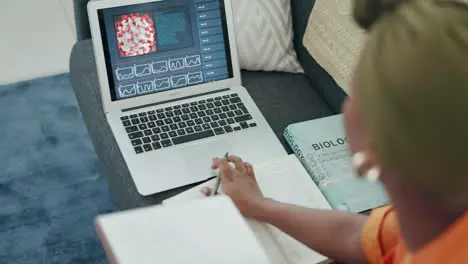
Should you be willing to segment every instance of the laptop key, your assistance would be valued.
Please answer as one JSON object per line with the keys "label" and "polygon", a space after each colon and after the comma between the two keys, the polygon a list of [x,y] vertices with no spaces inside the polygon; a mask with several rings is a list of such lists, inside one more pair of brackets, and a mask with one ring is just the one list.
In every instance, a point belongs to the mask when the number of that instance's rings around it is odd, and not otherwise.
{"label": "laptop key", "polygon": [[183,105],[182,103],[182,107],[188,107],[190,105],[188,103],[184,103]]}
{"label": "laptop key", "polygon": [[177,133],[179,136],[183,136],[187,134],[186,133],[184,129],[179,129],[178,131],[177,129]]}
{"label": "laptop key", "polygon": [[153,121],[157,120],[157,117],[154,115],[150,115],[149,118],[149,120]]}
{"label": "laptop key", "polygon": [[156,123],[157,126],[164,126],[164,122],[161,120],[157,120]]}
{"label": "laptop key", "polygon": [[154,142],[153,144],[152,142],[152,146],[154,150],[156,150],[162,148],[162,147],[160,143],[161,142]]}
{"label": "laptop key", "polygon": [[166,118],[164,121],[166,125],[172,124],[173,122],[173,120],[169,118]]}
{"label": "laptop key", "polygon": [[242,102],[241,101],[239,97],[234,97],[236,98],[231,98],[229,101],[233,104],[238,103]]}
{"label": "laptop key", "polygon": [[128,135],[130,139],[135,139],[140,138],[144,136],[143,133],[144,132],[139,131],[137,132],[136,132],[129,134]]}
{"label": "laptop key", "polygon": [[227,121],[228,124],[234,124],[235,122],[233,118],[228,118]]}
{"label": "laptop key", "polygon": [[222,97],[218,96],[218,97],[213,98],[217,101],[222,100]]}
{"label": "laptop key", "polygon": [[151,138],[153,142],[159,141],[160,139],[161,138],[157,135],[152,135]]}
{"label": "laptop key", "polygon": [[252,120],[252,116],[250,115],[243,115],[241,116],[235,117],[235,121],[239,123],[242,122],[250,120]]}
{"label": "laptop key", "polygon": [[137,114],[133,114],[129,116],[131,117],[129,118],[134,119],[138,117],[138,115]]}
{"label": "laptop key", "polygon": [[193,128],[192,127],[188,127],[187,129],[186,127],[186,131],[189,135],[190,134],[195,132]]}
{"label": "laptop key", "polygon": [[146,144],[151,143],[151,139],[148,137],[144,137],[142,141],[144,141],[142,142]]}
{"label": "laptop key", "polygon": [[158,109],[157,108],[156,113],[163,113],[164,111],[164,109]]}
{"label": "laptop key", "polygon": [[203,123],[203,120],[199,118],[197,118],[196,120],[195,118],[195,123],[198,124],[198,125]]}
{"label": "laptop key", "polygon": [[215,111],[213,112],[218,114],[222,112],[220,108],[216,108],[213,110]]}
{"label": "laptop key", "polygon": [[197,132],[201,132],[203,129],[200,125],[196,125],[194,128],[195,131]]}
{"label": "laptop key", "polygon": [[187,125],[185,122],[180,122],[179,124],[178,122],[178,127],[182,129],[188,126]]}
{"label": "laptop key", "polygon": [[147,112],[143,112],[138,114],[140,117],[148,115],[145,113]]}
{"label": "laptop key", "polygon": [[163,133],[159,135],[161,139],[163,139],[164,140],[169,138],[168,134],[164,133]]}
{"label": "laptop key", "polygon": [[218,121],[219,119],[220,118],[216,115],[212,115],[214,116],[211,116],[211,119],[214,121]]}
{"label": "laptop key", "polygon": [[153,149],[151,145],[150,144],[147,144],[143,145],[144,150],[147,152],[154,150]]}
{"label": "laptop key", "polygon": [[152,130],[154,134],[157,134],[161,133],[161,129],[157,127],[158,128],[153,128]]}
{"label": "laptop key", "polygon": [[208,100],[207,98],[207,102],[213,102],[215,100],[213,98],[209,98]]}
{"label": "laptop key", "polygon": [[173,145],[171,141],[169,140],[165,140],[161,141],[161,144],[164,148],[169,147]]}
{"label": "laptop key", "polygon": [[227,115],[229,117],[234,117],[235,116],[234,112],[228,112]]}
{"label": "laptop key", "polygon": [[241,122],[240,125],[243,129],[245,129],[249,127],[249,125],[245,122]]}
{"label": "laptop key", "polygon": [[123,122],[125,120],[129,120],[129,116],[123,116],[120,118]]}
{"label": "laptop key", "polygon": [[227,133],[233,132],[233,128],[232,130],[231,126],[225,126],[224,129]]}
{"label": "laptop key", "polygon": [[206,122],[211,122],[211,118],[206,116],[206,117],[203,118],[203,121]]}
{"label": "laptop key", "polygon": [[201,111],[196,114],[200,117],[202,117],[206,116],[206,113],[202,111]]}
{"label": "laptop key", "polygon": [[182,111],[185,115],[186,114],[190,113],[190,109],[188,108],[183,108]]}
{"label": "laptop key", "polygon": [[212,122],[211,125],[212,128],[216,128],[219,127],[218,123],[216,122]]}
{"label": "laptop key", "polygon": [[161,127],[161,129],[163,132],[167,132],[170,131],[169,127],[168,126],[165,126]]}
{"label": "laptop key", "polygon": [[223,100],[222,102],[224,106],[225,104],[225,106],[230,104],[229,100]]}
{"label": "laptop key", "polygon": [[238,131],[241,130],[241,127],[237,126],[238,127],[234,127],[234,131]]}
{"label": "laptop key", "polygon": [[231,93],[231,97],[238,97],[238,94],[236,93],[232,94]]}
{"label": "laptop key", "polygon": [[143,144],[143,143],[141,139],[134,139],[136,140],[132,140],[131,142],[133,146],[138,146]]}
{"label": "laptop key", "polygon": [[189,108],[191,109],[190,110],[193,112],[195,112],[199,111],[198,108],[199,107],[193,106]]}
{"label": "laptop key", "polygon": [[238,109],[239,110],[235,110],[235,114],[239,116],[244,114],[244,112],[242,112],[242,111]]}
{"label": "laptop key", "polygon": [[144,152],[143,148],[140,146],[138,146],[134,148],[135,152],[137,153],[135,154],[139,154]]}
{"label": "laptop key", "polygon": [[207,103],[206,106],[207,108],[211,109],[215,107],[213,103]]}
{"label": "laptop key", "polygon": [[141,117],[140,119],[142,123],[145,123],[149,121],[147,117]]}
{"label": "laptop key", "polygon": [[213,110],[209,109],[207,111],[206,109],[206,114],[211,116],[212,115],[214,114]]}
{"label": "laptop key", "polygon": [[156,124],[154,122],[150,122],[147,124],[149,128],[155,128],[156,126]]}
{"label": "laptop key", "polygon": [[211,128],[209,124],[203,124],[202,127],[204,130],[211,130]]}
{"label": "laptop key", "polygon": [[147,115],[154,115],[155,113],[155,111],[153,110],[151,111],[146,112],[149,114]]}
{"label": "laptop key", "polygon": [[226,112],[230,111],[229,107],[225,106],[222,106],[221,108],[223,112]]}
{"label": "laptop key", "polygon": [[206,100],[201,100],[197,103],[201,104],[205,104],[206,102]]}
{"label": "laptop key", "polygon": [[[141,124],[139,123],[141,122],[137,119],[132,119],[132,121],[131,121],[133,125]],[[124,122],[126,122],[125,120]]]}
{"label": "laptop key", "polygon": [[180,109],[181,107],[181,105],[177,105],[172,108],[176,109]]}
{"label": "laptop key", "polygon": [[201,132],[179,137],[173,138],[172,140],[175,145],[182,144],[184,143],[202,139],[214,136],[215,135],[213,131],[211,130],[207,130],[202,132]]}
{"label": "laptop key", "polygon": [[167,111],[171,111],[174,109],[171,107],[167,107],[163,110]]}
{"label": "laptop key", "polygon": [[166,117],[173,117],[174,115],[175,114],[171,111],[167,111],[169,112],[166,112]]}
{"label": "laptop key", "polygon": [[217,107],[221,107],[222,105],[223,104],[219,101],[215,101],[217,102],[214,102],[214,105]]}
{"label": "laptop key", "polygon": [[220,127],[219,128],[215,128],[214,131],[216,135],[220,135],[225,133],[224,129]]}
{"label": "laptop key", "polygon": [[157,115],[158,119],[162,119],[166,118],[165,114],[163,113],[158,113]]}
{"label": "laptop key", "polygon": [[139,126],[138,124],[138,128],[141,130],[144,130],[148,128],[146,124],[141,124]]}
{"label": "laptop key", "polygon": [[196,113],[192,113],[189,115],[191,119],[195,119],[199,117],[198,116]]}
{"label": "laptop key", "polygon": [[145,136],[151,136],[153,134],[151,130],[149,129],[148,129],[144,131]]}
{"label": "laptop key", "polygon": [[178,116],[177,116],[173,118],[173,121],[177,123],[182,121],[182,119]]}
{"label": "laptop key", "polygon": [[122,123],[125,127],[130,126],[133,124],[128,120],[123,121]]}
{"label": "laptop key", "polygon": [[188,115],[182,115],[182,120],[185,121],[189,120],[190,119]]}
{"label": "laptop key", "polygon": [[177,117],[178,116],[182,115],[182,111],[180,110],[175,110],[174,113]]}
{"label": "laptop key", "polygon": [[232,110],[236,110],[237,108],[237,106],[232,104],[233,105],[229,105],[229,109]]}
{"label": "laptop key", "polygon": [[178,129],[178,125],[176,124],[171,124],[170,127],[171,130],[177,130]]}
{"label": "laptop key", "polygon": [[199,105],[198,109],[199,107],[199,110],[203,110],[202,111],[207,109],[207,107],[203,104],[204,105]]}
{"label": "laptop key", "polygon": [[256,127],[258,125],[256,123],[252,123],[248,125],[251,127]]}
{"label": "laptop key", "polygon": [[190,126],[194,126],[195,124],[196,123],[192,120],[188,120],[190,121],[187,121],[187,125]]}
{"label": "laptop key", "polygon": [[189,104],[193,106],[198,104],[198,102],[192,102]]}
{"label": "laptop key", "polygon": [[131,133],[136,132],[138,131],[138,127],[136,126],[129,126],[131,127],[127,127],[125,128],[127,133]]}
{"label": "laptop key", "polygon": [[220,120],[219,122],[218,120],[218,124],[223,127],[227,125],[227,122],[224,120]]}
{"label": "laptop key", "polygon": [[230,95],[226,95],[222,96],[223,99],[227,99],[230,98]]}
{"label": "laptop key", "polygon": [[171,138],[173,137],[176,137],[177,136],[177,132],[175,131],[171,131],[170,130],[169,135]]}
{"label": "laptop key", "polygon": [[220,119],[227,119],[227,115],[224,113],[220,113],[222,114],[219,114]]}

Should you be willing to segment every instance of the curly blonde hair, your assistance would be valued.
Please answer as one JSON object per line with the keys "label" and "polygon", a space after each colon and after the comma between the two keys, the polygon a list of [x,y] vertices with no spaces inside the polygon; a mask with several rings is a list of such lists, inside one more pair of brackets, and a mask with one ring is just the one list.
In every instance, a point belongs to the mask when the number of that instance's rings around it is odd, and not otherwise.
{"label": "curly blonde hair", "polygon": [[468,202],[468,9],[467,0],[452,1],[446,0],[354,0],[354,18],[361,27],[368,30],[369,38],[356,71],[357,93],[366,125],[371,135],[376,152],[384,163],[399,168],[410,180],[445,199]]}

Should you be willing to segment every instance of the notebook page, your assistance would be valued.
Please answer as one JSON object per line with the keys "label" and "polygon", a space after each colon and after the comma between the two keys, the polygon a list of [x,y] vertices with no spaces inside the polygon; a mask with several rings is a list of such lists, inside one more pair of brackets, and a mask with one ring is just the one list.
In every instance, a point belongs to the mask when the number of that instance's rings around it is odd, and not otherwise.
{"label": "notebook page", "polygon": [[[257,180],[264,196],[283,202],[312,208],[331,209],[330,205],[310,178],[300,162],[293,154],[285,157],[254,167]],[[252,229],[264,247],[273,263],[279,263],[284,261],[278,257],[272,256],[272,252],[276,252],[275,247],[279,245],[284,256],[289,264],[312,263],[316,263],[327,259],[320,255],[271,225],[263,224],[259,224],[264,228],[260,230],[259,225],[251,225]],[[165,201],[163,204],[182,203],[195,199],[201,199],[205,198],[200,191],[204,186],[213,187],[216,180],[212,180],[172,198]],[[275,243],[269,242],[273,238]],[[220,191],[222,194],[222,185]]]}
{"label": "notebook page", "polygon": [[175,264],[184,264],[188,263],[195,264],[218,263],[228,264],[249,263],[270,264],[267,256],[244,220],[230,200],[225,197],[216,197],[218,198],[194,201],[184,205],[177,205],[165,207],[153,207],[100,216],[96,220],[100,232],[104,234],[106,244],[110,247],[114,259],[120,264],[152,264],[156,263]]}
{"label": "notebook page", "polygon": [[[331,209],[331,207],[316,185],[313,182],[300,162],[295,156],[291,155],[286,159],[284,159],[279,162],[273,162],[260,168],[262,175],[257,180],[265,197],[269,197],[281,202],[312,208],[323,209]],[[273,226],[268,225],[270,232],[276,241],[280,246],[285,257],[290,264],[316,263],[326,260],[327,258],[319,254]]]}

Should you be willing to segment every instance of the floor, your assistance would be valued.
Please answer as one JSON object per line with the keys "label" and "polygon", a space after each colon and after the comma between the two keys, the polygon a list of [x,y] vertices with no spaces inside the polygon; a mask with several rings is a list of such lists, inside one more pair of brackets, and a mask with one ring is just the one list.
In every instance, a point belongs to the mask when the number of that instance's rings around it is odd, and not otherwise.
{"label": "floor", "polygon": [[59,73],[68,72],[68,61],[70,52],[76,38],[74,26],[73,7],[73,0],[0,0],[0,35],[2,39],[0,46],[0,85],[51,75]]}

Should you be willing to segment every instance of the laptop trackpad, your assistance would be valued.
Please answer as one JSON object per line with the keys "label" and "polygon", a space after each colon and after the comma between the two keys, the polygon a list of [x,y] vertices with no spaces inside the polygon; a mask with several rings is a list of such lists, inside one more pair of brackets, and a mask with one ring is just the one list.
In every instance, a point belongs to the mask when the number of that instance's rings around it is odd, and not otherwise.
{"label": "laptop trackpad", "polygon": [[227,141],[223,140],[218,140],[207,144],[202,144],[197,146],[189,147],[183,151],[184,155],[184,158],[188,171],[193,173],[198,177],[205,177],[202,179],[206,179],[213,176],[211,169],[212,162],[212,158],[216,157],[221,158],[225,155],[226,152],[230,152],[232,149]]}

